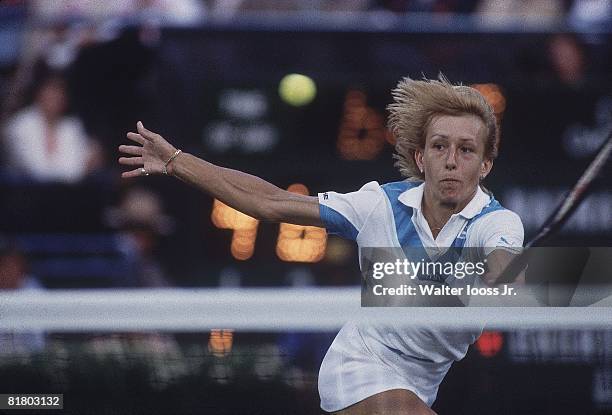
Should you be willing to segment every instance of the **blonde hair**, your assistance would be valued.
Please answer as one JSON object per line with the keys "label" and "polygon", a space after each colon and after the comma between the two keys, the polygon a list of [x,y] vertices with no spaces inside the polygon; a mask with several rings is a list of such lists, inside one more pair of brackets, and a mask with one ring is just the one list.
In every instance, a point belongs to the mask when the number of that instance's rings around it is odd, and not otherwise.
{"label": "blonde hair", "polygon": [[483,96],[475,89],[467,86],[451,84],[444,75],[440,74],[437,80],[424,79],[419,81],[408,78],[403,78],[392,92],[394,102],[387,107],[390,113],[388,124],[396,139],[395,152],[396,165],[402,175],[410,180],[424,180],[424,174],[420,172],[415,160],[415,150],[424,148],[427,129],[435,115],[455,115],[472,114],[478,116],[483,122],[487,129],[485,141],[485,159],[493,160],[497,157],[498,149],[498,129],[494,112]]}

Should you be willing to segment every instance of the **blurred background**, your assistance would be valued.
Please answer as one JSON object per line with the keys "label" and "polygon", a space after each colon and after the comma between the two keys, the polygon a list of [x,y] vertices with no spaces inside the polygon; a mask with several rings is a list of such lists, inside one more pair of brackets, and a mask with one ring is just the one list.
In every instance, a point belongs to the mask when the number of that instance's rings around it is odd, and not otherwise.
{"label": "blurred background", "polygon": [[[400,180],[392,159],[394,137],[386,128],[386,105],[390,103],[390,91],[403,76],[435,78],[441,70],[450,80],[478,87],[493,106],[501,126],[500,156],[485,184],[503,204],[521,215],[529,239],[590,162],[612,125],[612,4],[607,0],[288,0],[127,0],[104,2],[85,0],[5,0],[0,5],[0,290],[168,287],[356,286],[360,283],[356,247],[317,228],[261,223],[169,177],[151,177],[121,181],[117,148],[139,120],[183,150],[220,165],[249,172],[289,190],[310,195],[329,190],[349,192],[374,179],[381,183]],[[62,333],[0,332],[0,393],[65,393],[68,413],[309,413],[319,413],[316,380],[319,364],[335,333],[242,333],[229,328],[197,333]],[[444,380],[434,409],[441,414],[515,414],[612,414],[612,331],[567,329],[556,331],[487,332]],[[612,246],[612,170],[609,164],[592,192],[551,244],[574,246]]]}

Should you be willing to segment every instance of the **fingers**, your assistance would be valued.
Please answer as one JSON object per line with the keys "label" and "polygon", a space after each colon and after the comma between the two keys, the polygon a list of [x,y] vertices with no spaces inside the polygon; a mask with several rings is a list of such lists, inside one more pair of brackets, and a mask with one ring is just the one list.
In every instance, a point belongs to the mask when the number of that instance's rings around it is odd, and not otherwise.
{"label": "fingers", "polygon": [[134,146],[120,145],[119,147],[119,151],[126,154],[137,156],[142,156],[143,152],[143,147],[138,146]]}
{"label": "fingers", "polygon": [[144,144],[146,140],[139,134],[138,133],[128,132],[127,134],[127,138],[139,144],[144,145]]}
{"label": "fingers", "polygon": [[161,136],[145,128],[140,120],[137,124],[138,133],[132,132],[127,133],[127,138],[141,146],[125,145],[119,145],[119,152],[136,157],[120,157],[118,161],[120,164],[128,166],[137,166],[140,167],[130,171],[123,172],[121,175],[122,178],[133,178],[142,176],[142,172],[141,168],[144,164],[143,153],[144,149],[143,148],[147,142],[155,142],[160,143]]}
{"label": "fingers", "polygon": [[140,135],[146,139],[150,141],[154,141],[160,138],[161,137],[157,134],[145,128],[141,121],[140,120],[137,124],[137,128]]}
{"label": "fingers", "polygon": [[119,163],[123,165],[134,166],[143,166],[144,162],[142,157],[122,157],[118,159]]}
{"label": "fingers", "polygon": [[140,168],[129,171],[125,172],[124,171],[121,175],[122,178],[129,178],[140,177],[142,176],[142,172]]}

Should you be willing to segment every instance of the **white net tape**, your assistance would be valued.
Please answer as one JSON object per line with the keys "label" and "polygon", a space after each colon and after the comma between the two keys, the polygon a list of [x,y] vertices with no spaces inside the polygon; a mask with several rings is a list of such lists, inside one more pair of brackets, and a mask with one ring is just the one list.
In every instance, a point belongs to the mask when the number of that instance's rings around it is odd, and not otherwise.
{"label": "white net tape", "polygon": [[229,328],[246,331],[335,331],[350,319],[370,322],[374,324],[421,325],[459,329],[482,327],[485,320],[487,328],[511,330],[518,329],[612,328],[612,301],[606,299],[589,307],[475,307],[453,308],[442,307],[364,308],[360,306],[360,288],[242,288],[238,289],[192,289],[60,290],[33,292],[0,292],[0,330],[26,331],[37,330],[76,332],[101,331],[197,331],[215,328]]}

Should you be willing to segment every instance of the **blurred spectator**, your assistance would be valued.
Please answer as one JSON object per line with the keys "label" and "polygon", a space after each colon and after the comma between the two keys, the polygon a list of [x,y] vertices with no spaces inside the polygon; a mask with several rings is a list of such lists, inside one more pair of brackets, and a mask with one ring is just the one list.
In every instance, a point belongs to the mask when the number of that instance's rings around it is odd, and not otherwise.
{"label": "blurred spectator", "polygon": [[16,246],[5,238],[0,236],[0,290],[35,289],[43,288],[38,279],[27,273],[27,261],[23,254]]}
{"label": "blurred spectator", "polygon": [[[7,290],[33,290],[42,289],[42,286],[38,279],[27,273],[27,260],[19,249],[12,243],[6,239],[0,236],[0,291]],[[0,354],[28,354],[40,351],[44,348],[45,344],[44,334],[39,332],[6,332],[0,331]]]}
{"label": "blurred spectator", "polygon": [[78,118],[67,115],[68,99],[66,81],[59,75],[53,74],[45,77],[36,90],[33,104],[19,111],[8,120],[4,130],[4,148],[6,153],[7,173],[11,175],[23,176],[36,181],[51,181],[73,183],[82,179],[89,173],[101,167],[103,163],[103,157],[101,147],[98,142],[88,138],[81,122]]}
{"label": "blurred spectator", "polygon": [[162,266],[156,258],[156,251],[162,236],[171,233],[173,226],[173,220],[165,215],[158,195],[146,189],[140,188],[131,188],[126,194],[118,207],[109,209],[107,216],[107,221],[109,225],[120,230],[123,236],[123,250],[132,260],[134,264],[133,280],[125,282],[129,286],[152,287],[165,287],[171,285],[165,276]]}
{"label": "blurred spectator", "polygon": [[[29,18],[35,25],[35,29],[29,32],[24,44],[23,62],[30,62],[41,58],[51,67],[58,70],[67,68],[75,59],[80,49],[93,44],[112,41],[118,37],[124,26],[136,21],[142,26],[141,37],[151,39],[151,28],[163,23],[194,23],[205,13],[204,2],[197,0],[126,0],[107,2],[87,0],[29,0]],[[155,40],[159,35],[152,35]]]}
{"label": "blurred spectator", "polygon": [[585,54],[583,49],[575,37],[568,34],[558,34],[553,36],[549,44],[549,57],[553,68],[559,80],[564,84],[571,86],[578,86],[584,81],[585,73]]}
{"label": "blurred spectator", "polygon": [[74,20],[78,19],[95,20],[131,17],[135,19],[139,17],[166,20],[173,22],[194,22],[206,12],[205,2],[201,0],[124,0],[108,2],[102,2],[94,0],[55,0],[51,2],[47,0],[30,0],[30,11],[33,18],[37,20]]}
{"label": "blurred spectator", "polygon": [[[18,61],[13,75],[5,88],[7,92],[1,110],[3,119],[23,106],[23,93],[32,82],[33,72],[38,61],[57,71],[72,70],[82,51],[100,45],[111,44],[119,39],[124,31],[129,30],[134,24],[138,25],[139,42],[148,47],[154,46],[160,37],[160,25],[165,24],[184,24],[195,23],[206,14],[206,3],[201,0],[122,0],[107,2],[88,0],[15,0],[18,6],[0,8],[10,20],[0,31],[0,40],[7,40],[0,49],[0,61],[4,54]],[[135,67],[142,57],[127,50],[128,57],[134,57],[123,65],[126,56],[111,51],[111,59],[108,65],[102,65],[103,79],[87,78],[86,83],[101,84],[102,93],[107,91],[110,84],[122,93],[120,100],[113,96],[112,102],[117,103],[134,93],[130,90],[124,90],[122,80],[132,78],[125,73],[133,74]],[[80,102],[79,110],[90,130],[95,131],[97,137],[105,140],[116,136],[116,131],[109,131],[91,123]],[[117,111],[102,115],[102,127],[108,119],[114,120],[116,114],[124,115],[126,106],[119,105]],[[108,108],[98,106],[93,106],[94,112],[108,112]],[[89,103],[91,95],[86,87],[84,101]],[[120,131],[126,130],[127,125],[122,125]],[[100,58],[108,60],[107,55]],[[120,80],[118,85],[112,81]],[[114,141],[111,147],[116,148]]]}
{"label": "blurred spectator", "polygon": [[565,11],[563,2],[560,0],[483,0],[478,6],[476,11],[481,15],[483,19],[490,24],[503,24],[508,21],[513,22],[517,20],[522,24],[529,23],[536,24],[554,20],[563,17]]}

